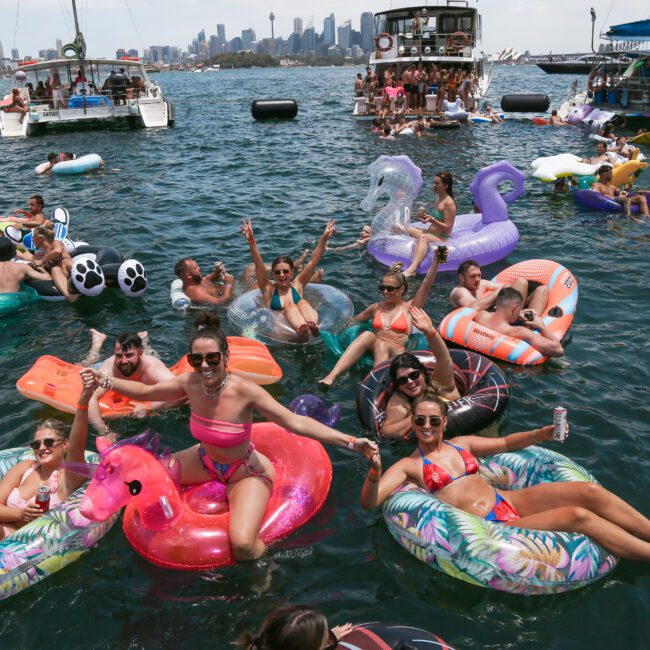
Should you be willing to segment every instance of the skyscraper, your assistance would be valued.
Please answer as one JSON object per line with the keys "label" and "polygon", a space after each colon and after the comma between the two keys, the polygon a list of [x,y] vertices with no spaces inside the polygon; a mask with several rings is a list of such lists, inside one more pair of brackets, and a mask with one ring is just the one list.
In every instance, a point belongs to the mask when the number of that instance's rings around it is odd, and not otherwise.
{"label": "skyscraper", "polygon": [[12,48],[11,52],[12,56],[12,60],[16,61],[20,59],[19,52],[17,48]]}
{"label": "skyscraper", "polygon": [[197,40],[199,44],[201,43],[205,43],[206,41],[206,37],[205,30],[203,29],[198,33],[197,38]]}
{"label": "skyscraper", "polygon": [[56,39],[56,46],[57,54],[58,58],[61,58],[62,54],[62,40],[60,39]]}
{"label": "skyscraper", "polygon": [[333,12],[330,16],[324,19],[323,44],[330,46],[335,44],[336,40],[335,18]]}
{"label": "skyscraper", "polygon": [[351,47],[351,20],[346,20],[342,25],[338,27],[338,42],[339,46],[343,51]]}
{"label": "skyscraper", "polygon": [[0,43],[0,60],[4,58],[4,53],[1,41]]}
{"label": "skyscraper", "polygon": [[248,50],[252,49],[250,44],[256,40],[256,32],[251,28],[249,28],[241,31],[242,48],[244,50]]}
{"label": "skyscraper", "polygon": [[269,16],[269,19],[271,23],[271,29],[272,33],[271,38],[274,39],[274,24],[275,16],[273,12],[271,12]]}
{"label": "skyscraper", "polygon": [[373,48],[373,38],[374,20],[372,12],[363,12],[360,19],[361,45],[365,52],[370,52]]}
{"label": "skyscraper", "polygon": [[316,39],[315,28],[312,26],[305,29],[301,37],[300,42],[300,47],[301,51],[307,53],[314,52],[316,48]]}
{"label": "skyscraper", "polygon": [[303,23],[302,18],[294,18],[294,33],[295,33],[301,36],[303,32]]}
{"label": "skyscraper", "polygon": [[228,41],[226,41],[226,36],[225,25],[223,24],[217,24],[217,34],[221,40],[221,43],[224,44]]}

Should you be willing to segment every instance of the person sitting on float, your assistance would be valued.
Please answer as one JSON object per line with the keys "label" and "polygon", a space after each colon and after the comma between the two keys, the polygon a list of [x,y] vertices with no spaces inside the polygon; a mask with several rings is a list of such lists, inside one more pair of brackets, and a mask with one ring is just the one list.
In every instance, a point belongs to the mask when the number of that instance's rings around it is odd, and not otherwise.
{"label": "person sitting on float", "polygon": [[228,342],[220,327],[219,317],[213,312],[203,312],[197,318],[190,338],[188,360],[193,369],[166,381],[151,385],[116,378],[88,367],[81,373],[84,378],[97,377],[101,386],[140,401],[172,401],[188,399],[191,411],[190,431],[198,443],[173,455],[181,464],[181,484],[190,485],[216,480],[226,484],[229,507],[229,529],[230,543],[235,557],[240,560],[254,560],[265,552],[266,546],[260,537],[260,527],[271,494],[275,471],[269,459],[257,451],[251,441],[253,412],[257,411],[265,418],[296,434],[312,438],[322,442],[365,453],[378,450],[376,444],[366,439],[349,436],[305,416],[296,415],[280,404],[260,386],[227,371]]}
{"label": "person sitting on float", "polygon": [[89,376],[84,378],[83,390],[79,398],[71,432],[62,421],[52,418],[47,419],[40,423],[29,446],[34,450],[35,460],[25,460],[18,463],[0,480],[0,540],[44,513],[34,502],[38,488],[46,485],[50,489],[49,509],[53,508],[81,486],[86,479],[75,473],[65,470],[62,466],[64,461],[74,463],[83,463],[88,431],[88,403],[97,385],[95,379]]}
{"label": "person sitting on float", "polygon": [[548,330],[537,312],[531,309],[524,312],[524,300],[521,293],[512,287],[504,287],[499,292],[494,305],[494,312],[482,310],[478,312],[474,321],[497,332],[526,342],[545,356],[558,357],[563,355],[564,351],[560,341]]}
{"label": "person sitting on float", "polygon": [[[450,303],[454,308],[467,307],[477,310],[491,310],[501,289],[505,286],[501,283],[495,283],[482,278],[482,272],[478,263],[473,260],[465,260],[458,268],[458,284],[452,291],[450,295]],[[524,278],[517,278],[511,286],[520,293],[524,301],[524,306],[529,308],[540,314],[544,312],[548,305],[549,291],[547,286],[534,283]]]}
{"label": "person sitting on float", "polygon": [[[44,198],[40,195],[34,195],[29,198],[27,211],[23,209],[18,209],[13,212],[11,216],[2,218],[2,220],[16,223],[22,228],[26,228],[30,229],[45,224],[47,220],[43,212],[44,208]],[[21,214],[24,215],[23,217],[17,216]]]}
{"label": "person sitting on float", "polygon": [[251,218],[247,221],[242,220],[241,230],[248,243],[255,268],[257,282],[266,306],[275,311],[282,311],[288,323],[296,332],[300,341],[305,342],[309,339],[309,335],[317,336],[321,333],[318,326],[319,318],[318,313],[303,295],[305,286],[311,281],[317,266],[326,248],[327,243],[336,230],[334,220],[330,219],[308,262],[294,279],[295,264],[289,256],[278,256],[271,264],[271,271],[275,279],[274,283],[270,279],[255,239]]}
{"label": "person sitting on float", "polygon": [[27,113],[28,113],[28,109],[25,102],[20,94],[20,89],[14,88],[12,91],[12,104],[8,106],[3,107],[2,110],[8,113],[13,112],[21,114],[19,121],[21,125],[22,124]]}
{"label": "person sitting on float", "polygon": [[408,482],[428,490],[444,503],[489,521],[519,528],[585,534],[616,556],[635,560],[650,561],[650,521],[624,501],[601,486],[591,482],[566,482],[548,483],[520,489],[505,491],[496,488],[478,473],[477,456],[486,456],[520,449],[553,439],[553,425],[496,438],[473,436],[460,436],[447,441],[443,439],[447,423],[447,404],[428,387],[413,405],[412,425],[418,442],[417,450],[390,467],[382,477],[381,455],[377,452],[370,459],[371,467],[361,491],[361,504],[364,509],[379,507],[398,488]]}
{"label": "person sitting on float", "polygon": [[558,111],[554,108],[549,119],[549,124],[553,126],[566,126],[570,124],[567,122],[558,115]]}
{"label": "person sitting on float", "polygon": [[429,348],[435,357],[435,367],[432,373],[428,372],[418,357],[413,354],[404,352],[393,359],[389,368],[389,374],[394,391],[388,401],[385,411],[385,418],[381,427],[381,437],[408,439],[412,437],[412,404],[422,393],[425,388],[430,388],[445,401],[452,401],[461,397],[455,383],[453,362],[446,344],[434,326],[430,317],[421,309],[411,306],[409,310],[413,325],[425,335]]}
{"label": "person sitting on float", "polygon": [[621,204],[627,217],[638,222],[631,214],[631,205],[639,205],[640,214],[644,217],[650,217],[650,213],[646,196],[642,194],[629,195],[626,191],[620,189],[611,183],[613,175],[613,168],[608,165],[604,165],[599,168],[597,172],[599,180],[592,185],[591,189],[612,199]]}
{"label": "person sitting on float", "polygon": [[212,273],[202,276],[201,269],[194,259],[188,257],[178,261],[174,268],[174,272],[183,282],[182,290],[194,304],[206,304],[221,305],[232,299],[234,279],[232,275],[226,272],[222,262],[215,262]]}
{"label": "person sitting on float", "polygon": [[351,632],[353,627],[350,623],[330,629],[326,618],[319,610],[303,605],[290,605],[277,608],[267,615],[256,634],[245,632],[235,641],[234,645],[245,650],[333,650],[337,648],[342,649],[338,642]]}
{"label": "person sitting on float", "polygon": [[16,247],[10,240],[3,236],[0,236],[0,294],[15,293],[20,292],[20,283],[26,279],[42,279],[42,274],[32,268],[27,264],[18,263],[13,261],[16,256]]}
{"label": "person sitting on float", "polygon": [[457,213],[457,208],[453,193],[453,179],[450,173],[442,172],[435,175],[433,188],[438,197],[435,206],[433,215],[427,214],[417,218],[422,222],[430,224],[427,230],[413,227],[408,228],[407,234],[416,239],[411,263],[404,273],[405,277],[411,277],[416,275],[416,270],[426,255],[427,249],[430,243],[443,243],[451,237]]}
{"label": "person sitting on float", "polygon": [[411,306],[422,309],[425,304],[436,277],[440,259],[436,255],[435,259],[412,300],[404,300],[408,289],[407,279],[401,271],[402,263],[393,264],[384,276],[378,288],[383,297],[383,301],[374,303],[352,318],[353,322],[364,322],[372,319],[372,331],[365,331],[352,341],[333,368],[319,383],[328,386],[332,385],[337,377],[352,366],[366,353],[372,354],[375,366],[405,351],[405,345],[413,328],[412,316],[409,309]]}
{"label": "person sitting on float", "polygon": [[602,165],[604,164],[612,166],[616,158],[616,154],[607,151],[607,144],[603,142],[596,142],[595,149],[596,147],[596,155],[590,158],[582,159],[580,162],[593,165]]}

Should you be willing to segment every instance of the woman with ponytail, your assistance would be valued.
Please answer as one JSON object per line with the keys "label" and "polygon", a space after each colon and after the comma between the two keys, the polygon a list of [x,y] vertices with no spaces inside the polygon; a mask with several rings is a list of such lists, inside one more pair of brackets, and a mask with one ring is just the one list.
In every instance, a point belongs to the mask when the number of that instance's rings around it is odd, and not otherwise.
{"label": "woman with ponytail", "polygon": [[429,244],[434,243],[443,243],[451,237],[457,212],[457,207],[453,192],[453,179],[450,173],[442,172],[434,177],[433,188],[438,197],[433,215],[425,214],[420,220],[431,225],[425,230],[412,227],[408,229],[408,235],[416,239],[411,265],[403,273],[407,277],[414,276],[418,267],[424,258]]}

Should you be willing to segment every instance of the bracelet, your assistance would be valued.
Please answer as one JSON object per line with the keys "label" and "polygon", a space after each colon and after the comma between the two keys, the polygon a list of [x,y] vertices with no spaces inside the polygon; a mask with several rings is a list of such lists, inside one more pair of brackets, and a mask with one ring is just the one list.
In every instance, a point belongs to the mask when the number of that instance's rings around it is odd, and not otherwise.
{"label": "bracelet", "polygon": [[381,476],[377,476],[376,478],[373,477],[369,474],[367,478],[368,481],[372,483],[379,483],[381,479]]}
{"label": "bracelet", "polygon": [[529,440],[533,443],[537,444],[539,442],[537,438],[537,434],[539,433],[539,429],[534,429],[536,430],[532,430],[529,434]]}
{"label": "bracelet", "polygon": [[78,403],[76,407],[77,411],[88,411],[88,404],[82,404]]}
{"label": "bracelet", "polygon": [[100,383],[100,386],[105,389],[112,389],[113,385],[113,378],[108,373],[104,372],[102,374],[102,379]]}
{"label": "bracelet", "polygon": [[232,283],[228,283],[224,285],[224,288],[228,289],[233,287],[233,284]]}
{"label": "bracelet", "polygon": [[350,450],[353,450],[354,448],[354,444],[356,440],[356,438],[352,436],[348,436],[348,440],[347,445]]}
{"label": "bracelet", "polygon": [[[368,473],[368,477],[371,481],[376,482],[380,479],[382,474],[382,470],[380,469],[378,470],[373,467],[372,466]],[[377,480],[372,480],[375,479]]]}

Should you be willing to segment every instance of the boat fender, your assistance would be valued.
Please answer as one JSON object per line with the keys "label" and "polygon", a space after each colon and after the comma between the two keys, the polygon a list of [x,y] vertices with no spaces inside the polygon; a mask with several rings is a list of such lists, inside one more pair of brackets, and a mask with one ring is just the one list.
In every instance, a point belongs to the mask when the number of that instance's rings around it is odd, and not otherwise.
{"label": "boat fender", "polygon": [[294,99],[269,99],[267,100],[254,100],[251,104],[251,112],[253,117],[258,120],[271,118],[280,119],[291,119],[295,118],[298,112],[298,102]]}
{"label": "boat fender", "polygon": [[544,94],[508,94],[501,97],[501,109],[508,112],[546,112],[550,105],[550,99],[548,95]]}

